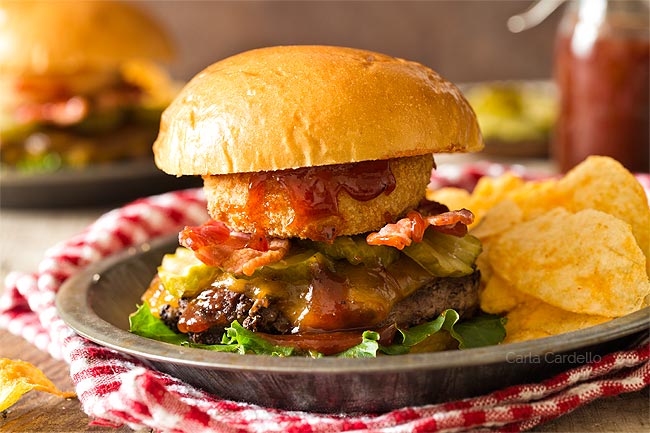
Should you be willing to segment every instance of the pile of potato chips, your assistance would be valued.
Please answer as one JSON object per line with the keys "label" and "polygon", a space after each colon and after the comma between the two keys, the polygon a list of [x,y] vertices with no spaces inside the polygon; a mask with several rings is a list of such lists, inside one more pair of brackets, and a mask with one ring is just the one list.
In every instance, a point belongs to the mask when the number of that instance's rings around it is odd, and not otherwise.
{"label": "pile of potato chips", "polygon": [[482,241],[484,249],[477,262],[482,276],[480,299],[482,309],[487,312],[506,315],[508,319],[506,343],[544,337],[580,329],[637,311],[648,304],[650,297],[650,210],[645,192],[634,176],[615,160],[605,157],[591,157],[561,178],[538,181],[525,181],[515,175],[507,174],[497,178],[482,178],[472,193],[457,188],[447,188],[427,193],[428,198],[445,204],[454,209],[467,208],[474,212],[477,221],[471,226],[471,233]]}

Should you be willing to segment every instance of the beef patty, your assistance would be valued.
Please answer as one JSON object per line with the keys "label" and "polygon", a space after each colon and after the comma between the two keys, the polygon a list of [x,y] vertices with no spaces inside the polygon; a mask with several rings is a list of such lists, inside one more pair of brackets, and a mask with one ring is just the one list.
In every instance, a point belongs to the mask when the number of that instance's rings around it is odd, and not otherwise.
{"label": "beef patty", "polygon": [[[161,308],[160,317],[169,328],[178,331],[183,327],[183,323],[193,318],[197,319],[206,324],[205,329],[200,332],[187,332],[191,342],[202,344],[219,344],[226,327],[236,320],[245,328],[252,331],[273,334],[289,334],[291,327],[291,323],[272,302],[261,303],[250,298],[244,294],[232,291],[222,287],[208,289],[192,300],[182,298],[176,308],[166,305]],[[384,322],[378,328],[395,323],[402,327],[415,326],[435,318],[447,308],[453,308],[463,317],[471,317],[476,311],[479,305],[478,290],[481,272],[477,271],[470,275],[454,278],[438,278],[417,290],[412,294],[395,305]]]}

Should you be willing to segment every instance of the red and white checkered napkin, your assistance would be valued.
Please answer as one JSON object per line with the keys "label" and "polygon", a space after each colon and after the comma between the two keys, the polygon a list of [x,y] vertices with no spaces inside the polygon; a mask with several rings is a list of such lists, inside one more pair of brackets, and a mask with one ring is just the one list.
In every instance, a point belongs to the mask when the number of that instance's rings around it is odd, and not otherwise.
{"label": "red and white checkered napkin", "polygon": [[[573,369],[541,383],[510,387],[485,396],[448,403],[404,408],[383,414],[346,416],[284,411],[224,400],[192,387],[174,378],[151,369],[137,359],[97,345],[75,334],[59,317],[55,308],[55,294],[65,280],[88,265],[118,251],[161,235],[177,232],[182,226],[202,223],[207,217],[201,190],[187,190],[142,199],[104,215],[79,235],[48,250],[36,273],[27,275],[15,273],[9,274],[0,302],[0,326],[70,364],[71,376],[84,411],[98,424],[117,426],[125,424],[135,429],[146,428],[168,432],[336,432],[341,431],[394,432],[523,431],[564,414],[597,398],[640,390],[650,383],[650,346],[604,356],[599,361]],[[458,172],[456,179],[465,182],[476,175],[476,168],[468,168],[465,173]],[[650,178],[644,178],[645,186],[650,186]]]}

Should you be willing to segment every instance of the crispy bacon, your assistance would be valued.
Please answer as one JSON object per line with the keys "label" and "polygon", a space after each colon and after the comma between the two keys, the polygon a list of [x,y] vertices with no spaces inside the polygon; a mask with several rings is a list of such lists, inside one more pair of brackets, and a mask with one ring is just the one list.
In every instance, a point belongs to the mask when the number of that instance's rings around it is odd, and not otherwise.
{"label": "crispy bacon", "polygon": [[286,239],[272,239],[269,243],[269,249],[263,252],[250,248],[244,248],[233,252],[229,259],[224,262],[222,266],[229,271],[236,273],[242,273],[248,276],[252,275],[257,268],[280,261],[285,256],[289,249],[291,243]]}
{"label": "crispy bacon", "polygon": [[19,122],[25,124],[36,122],[47,122],[62,126],[68,126],[79,122],[88,115],[89,109],[89,104],[86,98],[76,96],[68,99],[43,103],[29,103],[19,106],[16,110],[16,117]]}
{"label": "crispy bacon", "polygon": [[114,83],[91,95],[74,95],[67,86],[61,83],[44,81],[35,86],[34,83],[19,83],[16,90],[22,102],[16,106],[14,115],[18,122],[24,124],[45,122],[64,127],[78,123],[94,112],[104,112],[116,109],[122,109],[139,103],[142,98],[143,90],[131,84],[123,82]]}
{"label": "crispy bacon", "polygon": [[248,234],[232,230],[225,224],[216,220],[211,220],[200,226],[186,227],[179,233],[179,244],[193,250],[197,258],[207,265],[220,267],[230,272],[244,274],[248,276],[252,275],[257,268],[281,260],[289,250],[290,244],[288,240],[275,238],[269,239],[261,233]]}
{"label": "crispy bacon", "polygon": [[[474,216],[469,210],[465,209],[448,211],[432,215],[424,216],[418,211],[410,211],[405,218],[400,219],[395,223],[386,225],[377,232],[370,233],[366,238],[368,245],[383,245],[392,246],[400,250],[414,242],[421,242],[423,238],[425,230],[429,227],[440,232],[461,237],[467,233],[467,226],[473,222]],[[423,213],[430,209],[419,208]],[[442,208],[430,207],[432,209],[440,209]]]}
{"label": "crispy bacon", "polygon": [[467,226],[473,222],[474,216],[472,212],[466,209],[461,209],[448,212],[442,214],[429,216],[425,218],[426,222],[435,230],[443,233],[461,237],[467,235]]}

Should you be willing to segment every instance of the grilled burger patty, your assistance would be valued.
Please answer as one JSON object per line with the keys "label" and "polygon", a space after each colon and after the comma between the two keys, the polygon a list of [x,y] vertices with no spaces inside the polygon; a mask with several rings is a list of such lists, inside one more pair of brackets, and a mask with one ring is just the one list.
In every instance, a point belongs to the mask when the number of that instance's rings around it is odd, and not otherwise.
{"label": "grilled burger patty", "polygon": [[[291,332],[291,322],[271,300],[264,306],[244,294],[232,291],[224,287],[215,287],[204,291],[192,300],[185,298],[179,300],[177,308],[167,304],[160,309],[160,317],[170,329],[179,332],[179,320],[183,317],[185,321],[191,321],[193,315],[203,321],[209,321],[212,326],[201,332],[187,332],[191,342],[202,344],[219,344],[225,329],[236,319],[245,328],[252,331],[273,334],[287,334]],[[453,308],[463,317],[471,317],[479,307],[478,288],[481,273],[477,271],[467,276],[453,278],[447,277],[435,279],[420,288],[408,297],[396,303],[386,319],[378,328],[395,323],[401,327],[411,327],[433,319],[447,308]]]}

